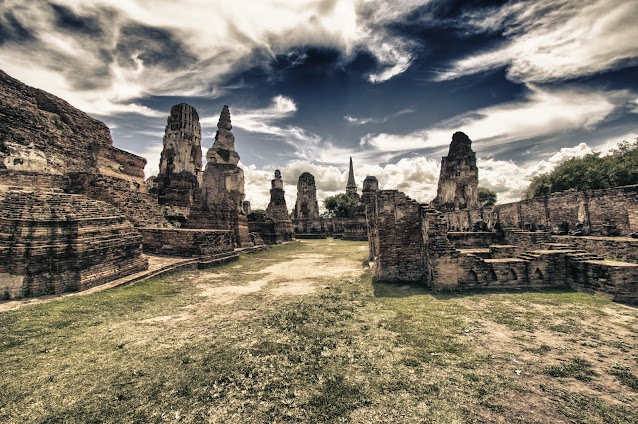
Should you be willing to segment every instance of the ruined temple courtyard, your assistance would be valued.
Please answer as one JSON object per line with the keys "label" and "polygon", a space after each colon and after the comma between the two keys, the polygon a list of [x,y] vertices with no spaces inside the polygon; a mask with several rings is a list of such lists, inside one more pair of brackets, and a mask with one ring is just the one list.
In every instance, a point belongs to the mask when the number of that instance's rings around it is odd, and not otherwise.
{"label": "ruined temple courtyard", "polygon": [[638,309],[568,288],[475,290],[437,292],[418,284],[378,282],[368,267],[368,243],[330,239],[304,240],[277,246],[218,267],[177,273],[111,289],[43,302],[0,313],[0,422],[211,422],[215,423],[336,422],[372,423],[549,422],[637,422],[638,412]]}

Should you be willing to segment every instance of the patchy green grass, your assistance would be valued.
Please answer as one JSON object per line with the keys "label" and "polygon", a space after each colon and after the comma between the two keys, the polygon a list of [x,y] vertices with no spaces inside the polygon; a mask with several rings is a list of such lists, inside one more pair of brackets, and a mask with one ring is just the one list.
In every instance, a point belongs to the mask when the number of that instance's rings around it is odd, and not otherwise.
{"label": "patchy green grass", "polygon": [[367,255],[366,243],[325,240],[311,240],[278,247],[217,268],[178,274],[85,296],[72,297],[0,314],[0,422],[130,423],[135,422],[346,423],[583,422],[637,422],[638,311],[589,295],[562,290],[443,293],[433,292],[415,284],[386,283],[374,280],[363,264]]}

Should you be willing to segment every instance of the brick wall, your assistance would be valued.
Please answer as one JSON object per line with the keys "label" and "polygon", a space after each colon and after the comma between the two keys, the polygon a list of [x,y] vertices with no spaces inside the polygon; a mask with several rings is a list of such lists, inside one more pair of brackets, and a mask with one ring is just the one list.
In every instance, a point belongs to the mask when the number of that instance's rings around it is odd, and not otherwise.
{"label": "brick wall", "polygon": [[[49,292],[57,293],[69,290],[83,290],[146,269],[149,263],[141,256],[141,235],[120,211],[105,203],[89,199],[83,196],[49,192],[11,191],[0,195],[0,287],[12,286],[11,296]],[[20,288],[15,284],[17,279],[21,280]]]}
{"label": "brick wall", "polygon": [[638,185],[582,192],[568,191],[507,204],[498,205],[492,208],[452,211],[444,213],[452,229],[459,231],[470,231],[476,227],[486,224],[488,228],[495,228],[497,223],[502,227],[515,227],[523,229],[536,229],[550,232],[569,231],[580,229],[594,235],[628,235],[638,231]]}
{"label": "brick wall", "polygon": [[210,255],[234,250],[234,234],[232,230],[210,230],[188,229],[147,228],[138,228],[142,235],[142,242],[144,251],[162,254],[181,256],[195,256]]}
{"label": "brick wall", "polygon": [[375,275],[380,278],[388,280],[396,280],[419,281],[425,278],[426,273],[424,248],[420,217],[421,209],[419,204],[400,192],[392,190],[377,191],[377,202],[374,216],[367,218],[373,220],[373,225],[377,236],[375,266]]}
{"label": "brick wall", "polygon": [[589,236],[585,237],[571,236],[551,236],[555,242],[568,244],[578,249],[582,249],[605,258],[612,258],[621,259],[629,262],[638,263],[638,239],[623,237],[607,237]]}

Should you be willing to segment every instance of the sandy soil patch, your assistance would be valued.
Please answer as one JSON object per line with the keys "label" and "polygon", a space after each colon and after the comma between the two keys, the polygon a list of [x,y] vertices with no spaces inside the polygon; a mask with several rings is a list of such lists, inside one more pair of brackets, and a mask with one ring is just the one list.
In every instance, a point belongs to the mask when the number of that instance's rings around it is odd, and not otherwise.
{"label": "sandy soil patch", "polygon": [[319,289],[326,287],[318,285],[312,280],[302,280],[298,281],[281,283],[270,289],[270,292],[276,296],[293,295],[306,295],[314,293]]}
{"label": "sandy soil patch", "polygon": [[255,280],[246,285],[239,285],[219,286],[211,287],[204,284],[197,285],[197,287],[203,289],[199,294],[202,296],[211,298],[212,301],[219,303],[232,303],[237,296],[249,294],[259,291],[264,286],[268,283],[268,280]]}
{"label": "sandy soil patch", "polygon": [[146,319],[139,321],[139,323],[150,324],[156,323],[171,324],[178,322],[187,320],[193,317],[188,314],[180,314],[172,316],[167,315],[165,316],[159,316]]}
{"label": "sandy soil patch", "polygon": [[[277,297],[289,295],[301,295],[312,294],[322,287],[318,280],[330,278],[357,277],[361,272],[361,265],[357,261],[345,259],[335,259],[325,254],[309,253],[292,255],[289,260],[272,264],[258,271],[250,272],[261,277],[244,285],[219,286],[219,278],[226,277],[232,279],[231,275],[221,273],[201,276],[197,288],[201,289],[200,295],[208,298],[207,302],[226,304],[233,303],[240,296],[257,292],[263,289],[270,284],[277,284],[270,288],[269,293]],[[212,285],[207,282],[212,279],[216,280]]]}

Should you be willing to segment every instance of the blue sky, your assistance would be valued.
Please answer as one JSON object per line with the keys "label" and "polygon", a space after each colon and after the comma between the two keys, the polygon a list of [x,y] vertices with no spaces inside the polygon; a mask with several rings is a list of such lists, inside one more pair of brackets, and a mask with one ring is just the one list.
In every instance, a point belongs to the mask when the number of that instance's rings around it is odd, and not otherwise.
{"label": "blue sky", "polygon": [[535,174],[548,171],[567,158],[594,151],[609,151],[620,141],[638,136],[638,2],[627,0],[452,1],[421,0],[252,0],[216,1],[194,0],[78,0],[34,1],[0,0],[0,69],[28,84],[52,92],[110,126],[115,145],[148,158],[147,176],[157,172],[165,121],[171,106],[184,101],[197,108],[203,125],[203,154],[212,144],[217,120],[223,104],[229,104],[238,153],[246,174],[246,192],[254,207],[266,207],[273,170],[282,170],[289,207],[294,205],[296,179],[304,170],[315,174],[320,199],[345,190],[348,157],[353,157],[359,187],[367,174],[379,177],[381,188],[398,189],[425,203],[435,196],[440,162],[455,131],[463,131],[471,138],[478,158],[480,184],[498,192],[501,202],[516,200]]}

